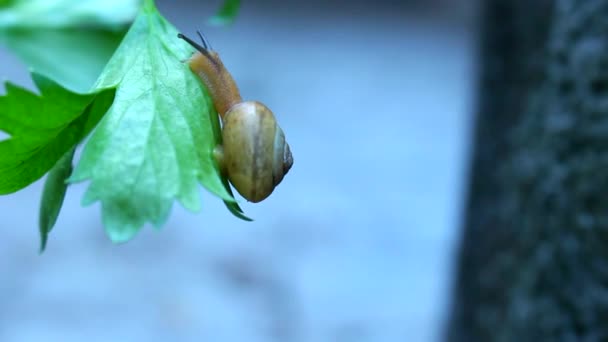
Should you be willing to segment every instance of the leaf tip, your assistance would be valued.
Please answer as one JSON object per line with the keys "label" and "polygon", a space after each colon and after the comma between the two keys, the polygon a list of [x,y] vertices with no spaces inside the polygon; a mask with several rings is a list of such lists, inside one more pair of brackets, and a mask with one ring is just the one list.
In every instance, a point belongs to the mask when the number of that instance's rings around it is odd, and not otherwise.
{"label": "leaf tip", "polygon": [[128,242],[135,236],[139,229],[117,229],[114,227],[106,226],[106,234],[110,240],[114,244],[124,244]]}
{"label": "leaf tip", "polygon": [[44,252],[46,247],[47,241],[48,236],[45,234],[41,234],[41,237],[39,249],[39,255],[42,255]]}
{"label": "leaf tip", "polygon": [[224,201],[225,204],[229,211],[236,217],[240,219],[248,222],[252,222],[253,220],[244,214],[242,210],[239,205],[235,202]]}

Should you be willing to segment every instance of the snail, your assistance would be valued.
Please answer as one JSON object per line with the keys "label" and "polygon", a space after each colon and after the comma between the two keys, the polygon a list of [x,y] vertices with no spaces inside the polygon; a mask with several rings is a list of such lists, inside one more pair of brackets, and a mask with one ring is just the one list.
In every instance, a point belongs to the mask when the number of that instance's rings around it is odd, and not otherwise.
{"label": "snail", "polygon": [[207,88],[215,108],[221,119],[222,125],[222,145],[215,147],[214,155],[220,169],[240,195],[249,201],[256,203],[266,199],[289,171],[293,163],[293,158],[283,131],[277,123],[275,116],[269,108],[257,101],[243,101],[235,81],[223,64],[217,52],[213,51],[200,32],[197,32],[202,42],[202,46],[180,33],[177,37],[184,40],[197,50],[188,61],[189,67],[201,80]]}

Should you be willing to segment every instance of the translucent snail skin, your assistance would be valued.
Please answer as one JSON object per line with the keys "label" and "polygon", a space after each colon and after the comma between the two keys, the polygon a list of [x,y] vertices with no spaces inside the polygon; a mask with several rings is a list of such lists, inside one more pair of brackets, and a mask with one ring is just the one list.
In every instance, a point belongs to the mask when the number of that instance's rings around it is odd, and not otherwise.
{"label": "translucent snail skin", "polygon": [[209,92],[216,110],[220,116],[222,123],[222,145],[215,148],[214,155],[222,171],[227,177],[239,194],[249,201],[256,203],[266,199],[289,171],[293,163],[293,158],[284,134],[271,110],[263,104],[257,101],[243,101],[235,81],[223,64],[217,53],[211,49],[199,31],[202,42],[202,46],[182,34],[177,36],[186,41],[197,50],[188,61],[189,68],[202,80]]}

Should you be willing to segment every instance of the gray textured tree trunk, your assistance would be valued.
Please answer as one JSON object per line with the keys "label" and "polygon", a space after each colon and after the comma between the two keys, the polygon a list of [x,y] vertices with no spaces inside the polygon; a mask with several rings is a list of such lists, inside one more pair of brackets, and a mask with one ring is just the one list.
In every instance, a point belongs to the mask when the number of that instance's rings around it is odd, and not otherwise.
{"label": "gray textured tree trunk", "polygon": [[482,20],[480,96],[468,200],[454,293],[454,300],[446,337],[450,341],[608,341],[608,0],[485,0]]}

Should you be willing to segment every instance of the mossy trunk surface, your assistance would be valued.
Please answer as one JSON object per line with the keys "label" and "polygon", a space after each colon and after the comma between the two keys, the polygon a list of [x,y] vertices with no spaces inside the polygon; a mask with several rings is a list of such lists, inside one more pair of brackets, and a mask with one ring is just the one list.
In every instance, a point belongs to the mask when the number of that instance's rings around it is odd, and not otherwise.
{"label": "mossy trunk surface", "polygon": [[485,0],[483,5],[478,108],[468,197],[457,269],[452,312],[446,335],[447,341],[608,341],[608,1],[604,0]]}

